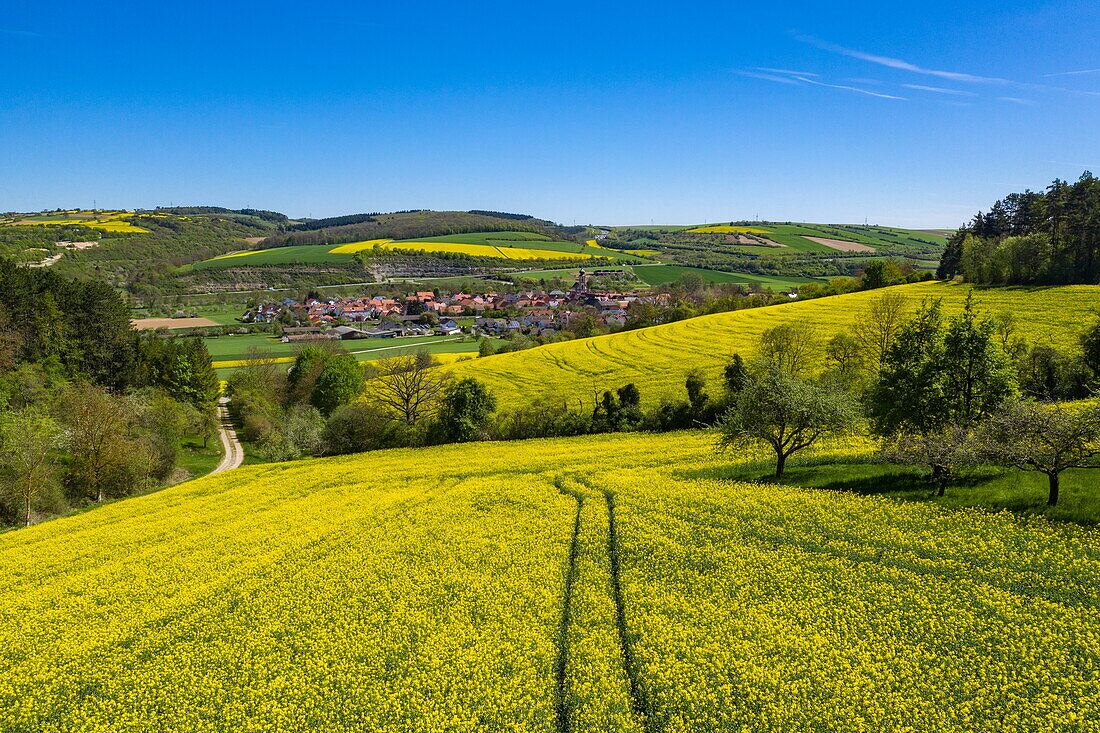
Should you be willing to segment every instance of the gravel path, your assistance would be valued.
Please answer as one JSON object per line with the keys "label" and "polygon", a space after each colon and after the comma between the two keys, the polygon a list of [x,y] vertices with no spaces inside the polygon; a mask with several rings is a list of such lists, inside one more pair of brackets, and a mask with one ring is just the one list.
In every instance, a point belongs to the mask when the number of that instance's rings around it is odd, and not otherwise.
{"label": "gravel path", "polygon": [[212,475],[239,467],[243,462],[244,456],[243,449],[237,437],[235,429],[230,419],[226,406],[228,398],[222,397],[217,408],[220,424],[219,433],[223,448],[224,454],[222,459],[216,467],[208,475]]}

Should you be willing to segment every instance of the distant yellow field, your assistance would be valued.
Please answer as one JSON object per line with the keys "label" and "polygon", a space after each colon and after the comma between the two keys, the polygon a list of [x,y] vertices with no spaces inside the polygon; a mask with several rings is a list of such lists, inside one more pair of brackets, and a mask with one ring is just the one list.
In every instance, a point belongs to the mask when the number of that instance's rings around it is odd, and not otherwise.
{"label": "distant yellow field", "polygon": [[[454,370],[459,377],[475,377],[485,382],[505,408],[526,404],[538,397],[570,398],[575,406],[591,409],[593,390],[613,389],[633,381],[641,390],[644,403],[653,404],[663,397],[682,397],[684,377],[691,369],[700,369],[717,390],[719,369],[734,352],[749,357],[761,332],[783,322],[808,322],[816,325],[818,356],[827,338],[851,326],[859,319],[871,300],[883,294],[881,289],[760,308],[703,316],[674,323],[492,356],[457,365]],[[1049,343],[1061,349],[1076,349],[1078,336],[1096,316],[1094,310],[1100,302],[1100,286],[1081,285],[1035,289],[1013,288],[973,288],[978,309],[985,315],[1007,310],[1015,314],[1021,335],[1033,343]],[[908,296],[915,310],[924,297],[942,298],[946,316],[959,312],[972,287],[965,284],[920,283],[892,288]]]}
{"label": "distant yellow field", "polygon": [[262,252],[272,251],[272,249],[255,250],[251,250],[233,253],[212,258],[205,261],[214,261],[237,257],[252,255]]}
{"label": "distant yellow field", "polygon": [[520,260],[533,259],[591,259],[592,255],[565,252],[553,250],[545,250],[514,247],[498,247],[486,245],[442,242],[391,242],[381,245],[387,249],[400,249],[433,252],[466,254],[472,256],[503,258]]}
{"label": "distant yellow field", "polygon": [[382,239],[375,239],[341,245],[329,250],[330,253],[355,253],[364,250],[371,249],[377,245],[383,245],[393,240],[384,238]]}
{"label": "distant yellow field", "polygon": [[764,234],[771,233],[767,230],[758,228],[743,226],[711,225],[710,226],[698,227],[687,230],[692,233],[755,233]]}
{"label": "distant yellow field", "polygon": [[659,254],[659,252],[653,250],[637,249],[617,249],[605,247],[595,239],[585,241],[587,246],[603,250],[613,253],[623,253],[646,257]]}
{"label": "distant yellow field", "polygon": [[467,352],[444,353],[432,354],[433,358],[443,364],[452,364],[461,360],[477,358],[479,352],[475,349]]}
{"label": "distant yellow field", "polygon": [[[249,365],[257,361],[245,359],[243,360],[237,360],[215,361],[211,363],[214,369],[228,368],[235,368]],[[289,357],[274,357],[261,360],[262,363],[289,363],[295,361],[295,357],[291,356]]]}
{"label": "distant yellow field", "polygon": [[91,212],[73,211],[57,212],[56,218],[40,221],[25,220],[10,222],[15,225],[34,226],[43,226],[65,224],[86,226],[112,232],[133,233],[147,233],[149,230],[134,225],[127,220],[133,212],[101,212],[97,215]]}

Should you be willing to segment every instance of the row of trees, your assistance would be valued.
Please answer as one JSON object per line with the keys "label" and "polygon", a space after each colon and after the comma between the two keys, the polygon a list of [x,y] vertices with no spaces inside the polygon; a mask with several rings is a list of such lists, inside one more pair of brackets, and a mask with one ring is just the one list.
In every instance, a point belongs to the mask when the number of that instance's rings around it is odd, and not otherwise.
{"label": "row of trees", "polygon": [[988,212],[980,212],[950,239],[937,273],[940,280],[960,275],[972,282],[991,284],[1012,283],[1100,283],[1100,180],[1086,172],[1074,184],[1057,179],[1043,192],[1026,191],[1012,194],[995,203]]}
{"label": "row of trees", "polygon": [[1037,352],[1049,363],[1050,347],[1027,349],[1021,340],[1012,337],[1010,317],[981,317],[969,298],[963,313],[945,322],[939,301],[925,301],[911,318],[905,314],[906,303],[895,294],[886,294],[872,305],[855,332],[832,337],[824,350],[829,367],[815,380],[805,376],[812,359],[813,333],[805,326],[784,324],[764,333],[758,347],[758,357],[742,390],[721,424],[725,446],[764,441],[776,451],[776,476],[781,478],[787,458],[825,435],[851,432],[864,426],[883,441],[883,460],[926,466],[940,496],[965,467],[989,463],[1044,473],[1049,478],[1048,504],[1058,504],[1060,473],[1070,468],[1100,467],[1100,407],[1067,407],[1051,399],[1085,395],[1100,382],[1100,321],[1081,336],[1081,352],[1070,356],[1056,352],[1056,363],[1071,363],[1070,370],[1081,375],[1081,395],[1051,394],[1051,381],[1034,377]]}
{"label": "row of trees", "polygon": [[360,365],[351,355],[324,343],[303,348],[290,368],[254,352],[247,365],[232,374],[226,386],[231,398],[230,409],[248,441],[253,442],[259,452],[270,460],[286,460],[306,455],[331,455],[385,448],[478,440],[497,402],[477,380],[453,380],[428,353],[423,352]]}
{"label": "row of trees", "polygon": [[65,384],[33,402],[0,412],[0,523],[30,524],[37,513],[56,514],[74,506],[126,496],[169,480],[177,464],[182,440],[186,434],[199,434],[206,442],[215,436],[218,428],[213,411],[200,409],[194,402],[176,400],[164,389],[148,388],[115,394],[104,388],[84,382]]}

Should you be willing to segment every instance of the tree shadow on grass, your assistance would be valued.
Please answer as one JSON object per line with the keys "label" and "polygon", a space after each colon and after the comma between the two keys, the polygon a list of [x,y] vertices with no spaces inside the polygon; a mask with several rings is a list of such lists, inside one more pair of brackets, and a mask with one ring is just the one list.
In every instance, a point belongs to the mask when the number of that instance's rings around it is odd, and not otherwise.
{"label": "tree shadow on grass", "polygon": [[763,486],[787,486],[850,493],[865,496],[884,496],[906,501],[935,503],[946,508],[972,508],[993,512],[1006,510],[1019,515],[1043,516],[1050,520],[1073,523],[1088,527],[1100,525],[1100,505],[1097,488],[1100,484],[1084,470],[1065,473],[1062,499],[1057,507],[1048,507],[1046,478],[1038,474],[988,466],[967,471],[947,487],[946,496],[938,497],[926,471],[918,467],[870,462],[852,461],[851,457],[808,457],[804,460],[790,463],[782,479],[774,478],[774,463],[766,461],[723,465],[680,471],[677,475],[688,478],[757,483]]}
{"label": "tree shadow on grass", "polygon": [[[891,495],[910,500],[929,500],[935,498],[935,486],[928,480],[928,472],[914,467],[880,463],[814,459],[808,464],[789,464],[782,478],[775,478],[772,466],[762,463],[721,466],[681,472],[684,477],[748,482],[846,492],[867,496],[878,495]],[[947,492],[971,489],[996,481],[1000,474],[995,471],[976,471],[961,477],[950,485]]]}

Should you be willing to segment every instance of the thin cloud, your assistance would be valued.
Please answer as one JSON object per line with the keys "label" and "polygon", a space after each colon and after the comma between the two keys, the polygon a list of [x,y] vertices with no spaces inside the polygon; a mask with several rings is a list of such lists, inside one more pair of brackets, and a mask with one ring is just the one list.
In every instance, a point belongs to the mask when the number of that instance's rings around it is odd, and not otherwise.
{"label": "thin cloud", "polygon": [[1013,97],[1007,97],[1004,96],[996,98],[1000,101],[1004,101],[1017,104],[1026,105],[1034,105],[1037,103],[1033,100],[1030,100],[1021,98]]}
{"label": "thin cloud", "polygon": [[775,74],[780,74],[794,76],[817,76],[818,74],[810,72],[797,71],[765,67],[754,67],[757,71]]}
{"label": "thin cloud", "polygon": [[1058,165],[1070,166],[1084,169],[1085,170],[1090,170],[1097,166],[1093,164],[1082,163],[1078,163],[1062,161],[1048,160],[1047,163]]}
{"label": "thin cloud", "polygon": [[773,74],[769,74],[740,70],[734,70],[733,73],[743,76],[780,83],[791,85],[799,85],[799,83],[792,78],[779,76]]}
{"label": "thin cloud", "polygon": [[1013,84],[1010,80],[994,77],[985,77],[959,72],[925,68],[904,60],[871,54],[830,43],[814,37],[796,33],[795,38],[800,41],[833,53],[847,56],[887,67],[959,82],[1001,84]]}
{"label": "thin cloud", "polygon": [[852,91],[876,97],[902,101],[908,101],[908,98],[891,95],[876,92],[851,86],[832,84],[814,80],[803,77],[794,77],[800,81],[820,86],[844,90]]}
{"label": "thin cloud", "polygon": [[951,95],[976,96],[973,92],[937,87],[913,84],[901,84],[902,87],[915,90]]}
{"label": "thin cloud", "polygon": [[16,29],[8,29],[0,28],[0,34],[12,35],[28,37],[42,37],[42,34],[36,32]]}
{"label": "thin cloud", "polygon": [[1042,76],[1047,77],[1067,76],[1100,73],[1100,68],[1094,69],[1061,72],[1045,74]]}

